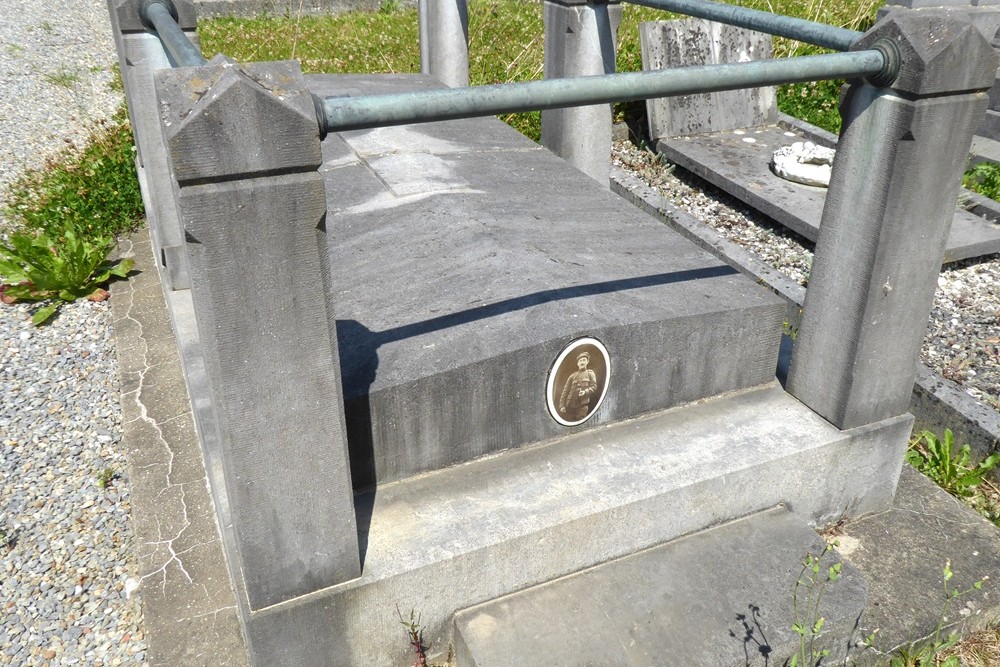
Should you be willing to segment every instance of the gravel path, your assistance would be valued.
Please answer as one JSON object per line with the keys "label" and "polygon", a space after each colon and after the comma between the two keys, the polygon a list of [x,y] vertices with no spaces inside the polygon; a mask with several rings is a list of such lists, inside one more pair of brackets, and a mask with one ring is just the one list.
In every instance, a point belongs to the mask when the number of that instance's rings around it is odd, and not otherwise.
{"label": "gravel path", "polygon": [[[921,357],[926,365],[959,384],[968,393],[996,410],[1000,410],[1000,258],[992,257],[949,264],[941,273]],[[726,238],[757,253],[767,262],[801,284],[805,281],[812,263],[813,243],[779,226],[702,180],[681,171],[674,173],[670,166],[657,156],[627,143],[617,143],[614,149],[615,163],[631,170],[660,192],[670,202],[711,226]]]}
{"label": "gravel path", "polygon": [[[145,648],[135,576],[136,566],[129,522],[129,497],[121,435],[119,391],[108,304],[83,301],[65,306],[50,326],[33,328],[28,305],[0,306],[0,558],[0,665],[77,665],[97,666],[145,664]],[[122,100],[109,86],[115,57],[105,3],[92,0],[66,0],[56,6],[36,0],[0,0],[0,191],[0,195],[23,170],[40,167],[70,144],[82,145],[99,120],[110,117]]]}

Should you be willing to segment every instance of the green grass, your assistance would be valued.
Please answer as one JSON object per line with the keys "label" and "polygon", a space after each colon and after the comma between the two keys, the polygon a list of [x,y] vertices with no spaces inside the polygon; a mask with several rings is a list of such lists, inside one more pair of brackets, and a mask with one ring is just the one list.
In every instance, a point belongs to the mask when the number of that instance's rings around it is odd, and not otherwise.
{"label": "green grass", "polygon": [[143,206],[135,171],[131,132],[124,106],[110,121],[102,122],[91,134],[84,148],[79,150],[69,146],[58,156],[41,169],[30,171],[13,185],[7,195],[5,203],[9,216],[17,226],[27,230],[36,230],[59,236],[60,230],[72,227],[86,240],[121,235],[136,229],[143,216]]}
{"label": "green grass", "polygon": [[72,89],[80,80],[80,73],[69,70],[62,69],[52,73],[43,74],[43,79],[49,83],[57,86]]}
{"label": "green grass", "polygon": [[[418,72],[420,67],[416,9],[403,9],[370,13],[357,12],[323,17],[265,17],[250,19],[223,18],[202,21],[198,28],[205,54],[223,53],[241,62],[268,60],[300,59],[305,73],[333,73]],[[469,7],[470,82],[477,85],[541,79],[542,72],[544,32],[540,3],[515,0],[474,0]],[[837,106],[841,81],[784,86],[778,91],[779,108],[831,131],[838,131],[840,122]],[[853,0],[832,4],[791,0],[777,3],[755,0],[746,5],[863,30],[872,24],[878,4],[872,0]],[[638,31],[639,22],[673,18],[667,13],[626,3],[619,32],[617,71],[642,71]],[[503,119],[533,139],[539,138],[540,114],[534,113],[506,115]],[[779,38],[774,45],[778,57],[819,53],[818,48]],[[618,117],[641,111],[640,104],[618,106]]]}
{"label": "green grass", "polygon": [[[398,0],[385,0],[378,12],[348,12],[334,16],[236,18],[204,19],[198,29],[205,54],[224,53],[240,62],[298,59],[306,73],[336,73],[419,72],[419,45],[416,9],[401,9]],[[144,212],[133,167],[133,151],[126,113],[122,109],[113,120],[96,129],[82,152],[70,147],[43,169],[29,173],[12,187],[5,203],[11,217],[19,227],[54,232],[61,225],[72,225],[84,236],[120,235],[135,229]],[[476,85],[538,79],[542,77],[543,26],[540,3],[517,0],[473,0],[469,9],[470,79]],[[751,0],[749,6],[863,30],[872,23],[877,4],[875,0],[850,0],[825,4],[815,0]],[[823,82],[780,87],[778,99],[781,110],[835,132],[841,123],[836,108],[841,82]],[[668,14],[632,5],[624,5],[616,65],[619,71],[641,71],[638,23],[672,17]],[[509,115],[502,119],[536,141],[541,133],[539,112]],[[782,39],[775,40],[776,56],[817,53],[817,48]],[[79,74],[59,72],[48,77],[55,85],[74,86]],[[618,106],[617,118],[643,113],[642,102]]]}

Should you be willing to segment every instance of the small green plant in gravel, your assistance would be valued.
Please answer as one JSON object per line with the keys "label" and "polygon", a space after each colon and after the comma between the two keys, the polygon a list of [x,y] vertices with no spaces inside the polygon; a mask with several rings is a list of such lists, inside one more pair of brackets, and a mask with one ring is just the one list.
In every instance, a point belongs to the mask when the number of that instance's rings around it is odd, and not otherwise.
{"label": "small green plant in gravel", "polygon": [[953,588],[949,583],[954,574],[948,561],[943,568],[942,581],[946,600],[930,641],[920,644],[897,649],[889,662],[890,667],[961,667],[961,661],[956,655],[946,656],[941,655],[953,648],[961,639],[957,633],[951,633],[944,639],[941,635],[952,603],[960,598],[973,592],[981,590],[988,577],[983,577],[967,589]]}
{"label": "small green plant in gravel", "polygon": [[114,480],[118,478],[117,472],[112,467],[107,467],[100,471],[97,476],[97,484],[99,488],[106,489],[112,486]]}
{"label": "small green plant in gravel", "polygon": [[820,647],[818,643],[826,619],[818,613],[827,586],[840,578],[842,566],[840,562],[824,567],[822,563],[823,558],[832,552],[837,542],[827,544],[819,555],[807,554],[804,560],[793,591],[793,609],[794,621],[791,629],[799,636],[799,648],[789,661],[789,667],[812,667],[821,663],[830,653],[829,649]]}
{"label": "small green plant in gravel", "polygon": [[4,528],[0,528],[0,550],[7,552],[11,551],[16,546],[17,538],[15,531]]}
{"label": "small green plant in gravel", "polygon": [[80,77],[79,73],[65,69],[61,69],[55,72],[43,75],[44,80],[53,85],[70,89],[80,82]]}
{"label": "small green plant in gravel", "polygon": [[970,446],[967,444],[955,450],[953,432],[947,428],[944,433],[944,439],[939,439],[932,431],[925,431],[912,441],[906,456],[906,460],[948,492],[960,498],[967,499],[975,496],[986,475],[1000,463],[1000,454],[992,454],[977,465],[971,462]]}
{"label": "small green plant in gravel", "polygon": [[114,237],[98,237],[92,240],[81,237],[70,225],[57,236],[41,232],[16,232],[10,235],[8,243],[0,246],[0,295],[5,303],[20,301],[35,301],[43,303],[33,314],[32,321],[38,326],[54,316],[63,302],[71,302],[81,298],[102,300],[108,296],[102,286],[113,277],[125,278],[134,261],[127,258],[116,263],[107,259],[116,245]]}

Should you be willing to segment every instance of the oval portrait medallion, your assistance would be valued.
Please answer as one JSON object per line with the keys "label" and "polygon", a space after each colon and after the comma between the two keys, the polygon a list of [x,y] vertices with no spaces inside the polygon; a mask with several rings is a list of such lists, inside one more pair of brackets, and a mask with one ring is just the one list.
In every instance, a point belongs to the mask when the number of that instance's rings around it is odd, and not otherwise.
{"label": "oval portrait medallion", "polygon": [[604,345],[596,338],[586,337],[573,341],[558,356],[549,372],[546,390],[548,408],[551,415],[558,423],[567,426],[576,426],[588,420],[596,411],[604,399],[608,387],[611,369],[609,354]]}

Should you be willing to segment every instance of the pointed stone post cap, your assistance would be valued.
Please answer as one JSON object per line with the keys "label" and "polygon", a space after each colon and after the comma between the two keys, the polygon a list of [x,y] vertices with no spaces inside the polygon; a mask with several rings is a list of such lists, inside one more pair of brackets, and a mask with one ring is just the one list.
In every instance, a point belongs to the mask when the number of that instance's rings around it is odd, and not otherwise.
{"label": "pointed stone post cap", "polygon": [[171,154],[174,174],[178,182],[240,177],[247,174],[287,172],[318,168],[322,161],[316,109],[296,61],[238,64],[220,55],[200,67],[156,71],[155,79],[166,143]]}
{"label": "pointed stone post cap", "polygon": [[971,23],[946,12],[898,11],[889,14],[881,20],[852,46],[852,51],[874,49],[894,51],[893,57],[898,57],[898,71],[892,82],[872,81],[876,85],[886,85],[897,91],[922,96],[985,90],[992,86],[996,77],[998,58],[990,43]]}

